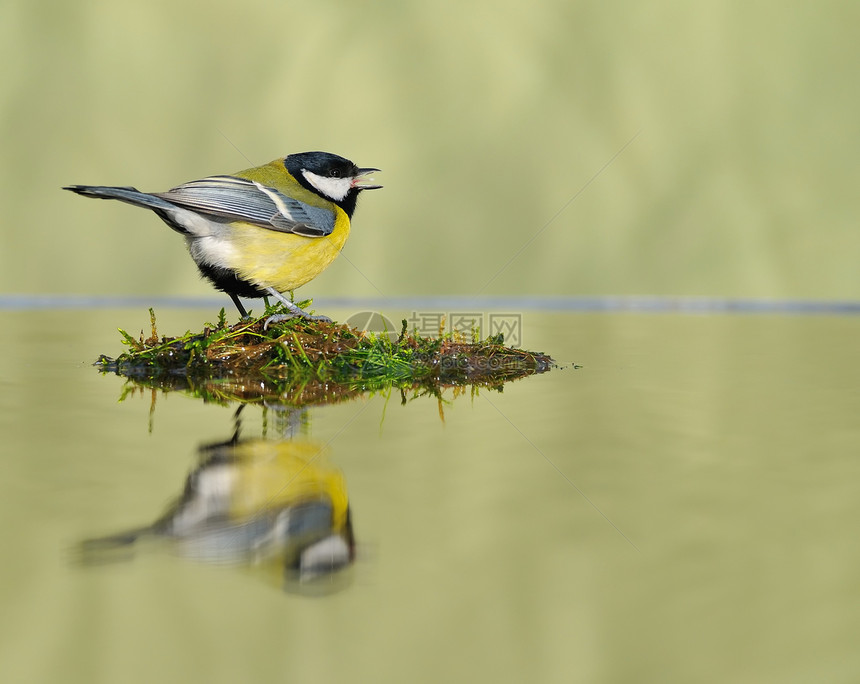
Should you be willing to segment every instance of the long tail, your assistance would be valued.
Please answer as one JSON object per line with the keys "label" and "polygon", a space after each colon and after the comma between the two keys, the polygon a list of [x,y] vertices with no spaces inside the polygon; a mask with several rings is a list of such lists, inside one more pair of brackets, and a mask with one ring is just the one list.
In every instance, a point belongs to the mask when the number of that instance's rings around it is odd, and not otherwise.
{"label": "long tail", "polygon": [[84,540],[71,549],[72,560],[85,565],[93,565],[128,560],[133,556],[136,544],[143,538],[151,535],[152,527],[141,527],[105,537]]}
{"label": "long tail", "polygon": [[136,206],[151,209],[169,226],[174,230],[184,235],[204,236],[210,234],[210,224],[194,212],[176,205],[156,195],[141,192],[131,187],[95,186],[73,185],[62,188],[83,196],[104,199],[115,199]]}
{"label": "long tail", "polygon": [[138,191],[136,188],[130,187],[72,185],[62,188],[83,196],[104,199],[114,199],[141,207],[171,211],[175,211],[178,207],[159,197]]}

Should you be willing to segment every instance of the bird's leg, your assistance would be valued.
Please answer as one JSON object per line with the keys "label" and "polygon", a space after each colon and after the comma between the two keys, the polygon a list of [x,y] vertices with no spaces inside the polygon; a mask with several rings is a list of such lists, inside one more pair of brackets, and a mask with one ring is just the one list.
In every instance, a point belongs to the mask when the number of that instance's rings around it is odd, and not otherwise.
{"label": "bird's leg", "polygon": [[242,319],[250,317],[236,294],[232,293],[228,293],[230,297],[236,306],[239,312]]}
{"label": "bird's leg", "polygon": [[306,320],[315,321],[331,322],[331,318],[321,315],[312,315],[307,313],[295,304],[287,299],[279,292],[273,288],[269,287],[265,289],[270,293],[270,295],[285,306],[291,312],[288,314],[277,314],[269,317],[264,324],[265,331],[271,323],[276,323],[296,317],[300,317]]}

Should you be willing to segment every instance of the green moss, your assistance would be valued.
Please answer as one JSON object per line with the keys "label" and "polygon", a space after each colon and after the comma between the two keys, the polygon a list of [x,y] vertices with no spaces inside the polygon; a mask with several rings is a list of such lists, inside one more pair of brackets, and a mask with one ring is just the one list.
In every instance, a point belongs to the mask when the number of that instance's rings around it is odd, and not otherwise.
{"label": "green moss", "polygon": [[345,400],[365,392],[399,388],[406,402],[407,392],[437,394],[446,387],[480,386],[498,388],[505,382],[548,370],[556,364],[545,354],[506,347],[499,335],[483,341],[466,342],[455,334],[430,339],[408,331],[405,319],[397,340],[386,334],[366,333],[342,324],[295,318],[265,327],[267,317],[281,312],[273,307],[260,317],[228,326],[222,309],[216,324],[207,324],[200,333],[187,332],[179,337],[158,336],[154,312],[150,308],[151,336],[135,338],[120,329],[127,350],[116,359],[101,355],[96,364],[102,371],[116,373],[134,381],[134,386],[187,391],[202,398],[223,403],[276,401],[296,406]]}

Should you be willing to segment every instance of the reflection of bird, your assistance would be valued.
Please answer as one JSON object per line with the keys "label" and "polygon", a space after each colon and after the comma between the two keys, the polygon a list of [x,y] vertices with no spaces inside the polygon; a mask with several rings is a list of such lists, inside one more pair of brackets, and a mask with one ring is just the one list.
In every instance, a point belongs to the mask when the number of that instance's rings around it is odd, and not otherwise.
{"label": "reflection of bird", "polygon": [[181,555],[207,563],[247,563],[280,568],[288,578],[303,582],[332,573],[350,564],[354,560],[355,546],[345,481],[341,472],[328,464],[322,446],[310,441],[233,440],[201,448],[202,464],[188,476],[182,496],[159,520],[149,526],[83,542],[82,557],[85,562],[106,561],[146,537],[170,539]]}
{"label": "reflection of bird", "polygon": [[298,153],[230,175],[213,176],[189,182],[162,193],[143,193],[131,187],[116,187],[73,185],[64,188],[85,196],[118,200],[152,210],[172,228],[184,236],[191,255],[203,276],[231,297],[243,318],[248,315],[238,298],[272,296],[280,301],[295,315],[311,318],[280,293],[293,290],[315,278],[336,258],[348,237],[351,219],[360,191],[382,187],[363,183],[366,175],[379,169],[360,168],[345,158],[325,152]]}

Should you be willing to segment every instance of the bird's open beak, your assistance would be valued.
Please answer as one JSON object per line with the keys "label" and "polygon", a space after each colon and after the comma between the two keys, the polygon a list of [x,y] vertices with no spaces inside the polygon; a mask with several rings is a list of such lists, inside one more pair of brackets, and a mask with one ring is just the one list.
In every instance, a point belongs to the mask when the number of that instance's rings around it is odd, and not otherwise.
{"label": "bird's open beak", "polygon": [[359,168],[357,175],[353,177],[352,183],[352,187],[360,190],[375,189],[381,188],[384,186],[373,184],[365,184],[365,182],[372,181],[374,180],[371,178],[365,178],[366,175],[375,172],[380,172],[380,169],[374,168]]}

